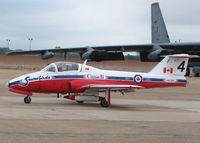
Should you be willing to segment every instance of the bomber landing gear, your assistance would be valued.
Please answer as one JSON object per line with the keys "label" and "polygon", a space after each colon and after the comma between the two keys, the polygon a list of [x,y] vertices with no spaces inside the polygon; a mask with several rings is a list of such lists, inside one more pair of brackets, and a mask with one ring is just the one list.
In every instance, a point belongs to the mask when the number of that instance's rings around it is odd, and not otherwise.
{"label": "bomber landing gear", "polygon": [[24,101],[26,104],[30,104],[31,102],[31,97],[30,96],[26,96],[24,99]]}

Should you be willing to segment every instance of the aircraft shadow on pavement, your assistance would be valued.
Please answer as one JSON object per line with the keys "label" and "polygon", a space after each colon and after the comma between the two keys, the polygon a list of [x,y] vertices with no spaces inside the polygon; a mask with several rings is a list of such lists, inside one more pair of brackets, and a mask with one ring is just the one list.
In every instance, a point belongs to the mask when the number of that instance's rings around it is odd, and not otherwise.
{"label": "aircraft shadow on pavement", "polygon": [[101,106],[98,102],[88,103],[90,102],[83,103],[79,103],[68,101],[60,101],[50,102],[46,102],[38,101],[40,102],[34,101],[30,104],[26,104],[22,102],[13,101],[12,103],[16,105],[34,107],[32,108],[36,107],[39,108],[37,107],[50,108],[48,107],[54,108],[58,108],[62,107],[63,108],[83,109],[83,110],[86,109],[90,108],[90,110],[108,110],[125,111],[149,111],[149,107],[144,106],[140,105],[127,105],[111,104],[111,106],[109,107],[101,107]]}

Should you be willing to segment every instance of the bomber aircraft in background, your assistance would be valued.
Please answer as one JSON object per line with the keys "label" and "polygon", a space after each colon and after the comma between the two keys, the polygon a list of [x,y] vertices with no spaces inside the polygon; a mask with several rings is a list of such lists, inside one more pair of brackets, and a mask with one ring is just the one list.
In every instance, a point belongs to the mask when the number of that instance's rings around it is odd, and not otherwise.
{"label": "bomber aircraft in background", "polygon": [[[37,50],[18,52],[12,52],[8,54],[10,55],[29,54],[41,54],[42,59],[48,59],[53,57],[55,52],[56,53],[64,53],[64,57],[66,58],[68,52],[79,52],[82,60],[86,60],[85,59],[93,61],[114,60],[124,60],[124,57],[123,52],[139,52],[141,61],[159,61],[162,59],[162,55],[179,54],[183,53],[187,54],[196,55],[200,55],[200,42],[176,43],[171,43],[168,34],[166,27],[159,5],[159,3],[153,3],[151,6],[151,22],[152,44],[125,45],[103,46],[98,46],[92,47],[94,46],[84,47],[65,48],[55,49],[49,49]],[[197,77],[200,73],[200,60],[198,59],[193,59],[189,61],[189,66],[187,70],[186,75],[190,74],[190,67],[192,67],[194,73]]]}
{"label": "bomber aircraft in background", "polygon": [[[148,73],[131,72],[119,71],[114,71],[98,69],[90,66],[86,65],[87,60],[82,64],[75,63],[69,62],[56,62],[49,65],[40,71],[33,73],[24,75],[11,80],[8,83],[9,91],[26,95],[24,102],[28,104],[31,102],[32,93],[56,93],[58,98],[60,94],[65,94],[64,98],[74,100],[80,103],[91,101],[100,101],[101,107],[108,107],[111,102],[111,92],[115,92],[119,91],[123,94],[127,92],[133,92],[137,89],[157,88],[164,87],[171,87],[178,86],[182,87],[186,86],[187,81],[185,77],[184,77],[190,56],[186,54],[179,54],[175,55],[168,55]],[[98,93],[105,92],[105,95],[100,94]]]}

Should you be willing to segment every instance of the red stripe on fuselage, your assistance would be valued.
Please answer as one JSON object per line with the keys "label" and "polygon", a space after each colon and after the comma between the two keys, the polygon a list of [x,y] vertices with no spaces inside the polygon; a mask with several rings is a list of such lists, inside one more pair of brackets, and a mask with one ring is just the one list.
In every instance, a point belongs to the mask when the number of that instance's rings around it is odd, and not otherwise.
{"label": "red stripe on fuselage", "polygon": [[155,82],[153,81],[143,82],[139,84],[136,84],[134,81],[130,80],[106,80],[88,79],[51,79],[53,80],[48,80],[36,81],[30,82],[28,86],[24,87],[19,85],[16,85],[12,86],[12,88],[17,90],[29,92],[44,93],[67,93],[71,92],[73,93],[80,92],[84,92],[84,91],[88,85],[92,84],[107,85],[137,85],[141,86],[145,88],[166,87],[171,87],[176,86],[185,87],[186,85],[186,83],[182,82]]}

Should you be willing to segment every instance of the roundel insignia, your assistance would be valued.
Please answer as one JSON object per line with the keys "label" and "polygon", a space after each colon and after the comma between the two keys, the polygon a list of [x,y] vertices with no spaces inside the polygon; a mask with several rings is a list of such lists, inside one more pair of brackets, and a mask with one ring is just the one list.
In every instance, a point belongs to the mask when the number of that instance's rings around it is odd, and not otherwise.
{"label": "roundel insignia", "polygon": [[143,80],[141,75],[135,75],[134,78],[134,82],[138,84],[142,83],[142,79]]}
{"label": "roundel insignia", "polygon": [[19,84],[20,86],[24,87],[28,86],[29,82],[29,80],[30,76],[29,76],[25,78],[20,81]]}

